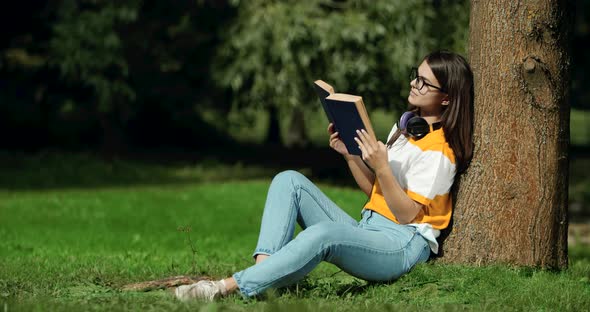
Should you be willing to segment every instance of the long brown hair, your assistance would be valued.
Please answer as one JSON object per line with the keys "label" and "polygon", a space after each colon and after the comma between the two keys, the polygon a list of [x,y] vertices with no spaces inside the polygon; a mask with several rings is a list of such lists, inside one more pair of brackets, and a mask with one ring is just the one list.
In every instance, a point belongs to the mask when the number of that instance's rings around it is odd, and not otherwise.
{"label": "long brown hair", "polygon": [[[441,123],[445,134],[445,138],[453,151],[456,159],[457,167],[457,172],[461,173],[467,169],[472,158],[474,146],[472,138],[473,132],[474,92],[473,73],[468,63],[461,55],[447,51],[436,51],[426,56],[424,60],[430,67],[435,77],[441,85],[442,89],[446,91],[449,99],[449,104],[444,110],[441,117]],[[398,129],[387,143],[389,148],[399,137],[402,132]],[[418,108],[410,104],[408,110],[418,112]]]}

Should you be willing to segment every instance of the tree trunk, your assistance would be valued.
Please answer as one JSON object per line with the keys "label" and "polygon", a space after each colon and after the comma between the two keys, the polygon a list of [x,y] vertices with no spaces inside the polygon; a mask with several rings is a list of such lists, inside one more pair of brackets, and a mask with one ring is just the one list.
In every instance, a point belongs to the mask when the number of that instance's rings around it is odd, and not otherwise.
{"label": "tree trunk", "polygon": [[269,126],[267,132],[265,143],[267,145],[281,145],[282,141],[281,140],[280,125],[278,109],[274,106],[269,106]]}
{"label": "tree trunk", "polygon": [[469,59],[475,74],[475,154],[471,166],[461,179],[457,192],[451,232],[443,244],[444,254],[442,261],[474,264],[505,263],[553,268],[567,268],[567,221],[569,118],[568,88],[569,84],[569,41],[573,11],[566,0],[508,1],[483,1],[471,0]]}
{"label": "tree trunk", "polygon": [[303,110],[299,107],[294,107],[291,112],[290,116],[289,125],[289,130],[286,136],[286,145],[291,148],[303,148],[307,147],[310,143],[306,132],[305,119],[305,115]]}

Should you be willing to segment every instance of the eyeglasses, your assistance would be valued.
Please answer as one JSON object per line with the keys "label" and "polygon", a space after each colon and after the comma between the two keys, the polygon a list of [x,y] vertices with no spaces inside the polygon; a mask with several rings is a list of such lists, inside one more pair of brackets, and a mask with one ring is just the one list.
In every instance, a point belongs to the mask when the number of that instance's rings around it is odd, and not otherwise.
{"label": "eyeglasses", "polygon": [[418,75],[418,68],[414,67],[413,67],[410,72],[410,81],[412,81],[416,80],[415,88],[420,91],[425,87],[423,86],[428,86],[438,90],[444,93],[445,92],[443,88],[435,86],[426,82],[425,83],[424,77]]}

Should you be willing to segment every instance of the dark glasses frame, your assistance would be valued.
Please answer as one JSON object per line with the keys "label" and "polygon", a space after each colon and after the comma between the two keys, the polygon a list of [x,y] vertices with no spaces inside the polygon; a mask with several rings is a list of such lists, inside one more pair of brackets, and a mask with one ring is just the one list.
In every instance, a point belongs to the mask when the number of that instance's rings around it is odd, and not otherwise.
{"label": "dark glasses frame", "polygon": [[412,67],[410,73],[409,78],[410,76],[410,81],[416,80],[416,89],[420,91],[425,87],[423,86],[428,86],[440,91],[444,93],[446,93],[444,89],[441,87],[436,86],[426,82],[424,77],[418,75],[418,68],[416,67]]}

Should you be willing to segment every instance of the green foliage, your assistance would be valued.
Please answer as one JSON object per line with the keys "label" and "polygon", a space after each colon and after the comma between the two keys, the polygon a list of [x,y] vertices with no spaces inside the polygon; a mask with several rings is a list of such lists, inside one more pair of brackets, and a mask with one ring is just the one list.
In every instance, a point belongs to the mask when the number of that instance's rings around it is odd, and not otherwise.
{"label": "green foliage", "polygon": [[[58,20],[53,26],[53,36],[49,43],[50,64],[58,69],[62,77],[71,84],[78,84],[88,87],[96,98],[98,111],[110,111],[117,102],[123,102],[134,101],[136,94],[125,79],[129,76],[129,70],[127,62],[123,54],[123,45],[120,35],[116,30],[118,26],[130,23],[137,19],[138,9],[138,1],[126,1],[126,5],[117,5],[111,2],[105,2],[92,0],[80,1],[69,0],[61,2],[58,12]],[[71,109],[67,103],[63,109]]]}
{"label": "green foliage", "polygon": [[436,11],[436,20],[434,21],[430,32],[435,39],[437,48],[446,49],[456,52],[468,57],[469,26],[470,10],[470,0],[441,0]]}
{"label": "green foliage", "polygon": [[[401,1],[371,1],[363,0],[335,1],[317,0],[311,1],[273,0],[239,1],[237,21],[225,33],[224,45],[220,48],[214,77],[220,86],[231,89],[234,96],[234,108],[277,106],[282,109],[298,106],[306,108],[315,107],[319,104],[313,92],[312,81],[322,79],[332,84],[340,92],[362,94],[368,107],[406,108],[409,68],[419,63],[422,57],[435,47],[440,47],[465,50],[461,40],[465,38],[468,18],[467,1],[444,1],[443,7],[436,9],[429,0]],[[441,32],[438,14],[443,11],[449,17],[448,26]]]}
{"label": "green foliage", "polygon": [[590,173],[588,169],[590,164],[590,157],[584,156],[583,152],[577,152],[583,155],[577,155],[576,151],[590,148],[590,111],[572,108],[570,114],[570,144],[571,148],[569,164],[570,168],[569,183],[569,191],[570,213],[581,213],[590,217]]}
{"label": "green foliage", "polygon": [[570,142],[572,145],[583,146],[590,146],[590,110],[583,110],[572,108],[570,111]]}

